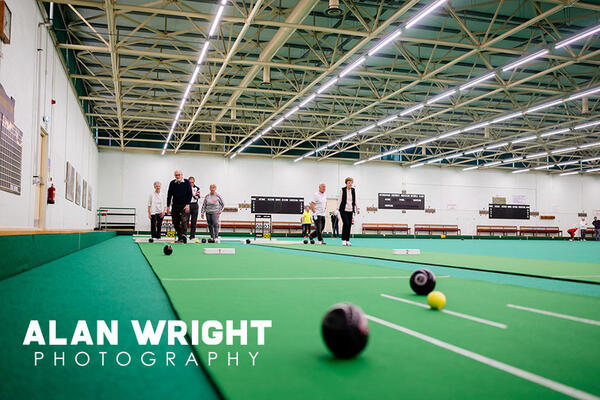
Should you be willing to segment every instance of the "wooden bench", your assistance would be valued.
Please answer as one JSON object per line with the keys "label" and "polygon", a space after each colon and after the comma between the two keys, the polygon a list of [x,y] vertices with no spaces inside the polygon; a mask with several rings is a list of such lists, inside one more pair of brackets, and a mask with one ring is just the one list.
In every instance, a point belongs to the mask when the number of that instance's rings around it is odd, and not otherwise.
{"label": "wooden bench", "polygon": [[443,233],[441,234],[454,233],[460,235],[461,231],[457,225],[443,225],[421,224],[414,224],[414,232],[416,236],[420,232],[426,232],[430,234],[435,233]]}
{"label": "wooden bench", "polygon": [[[225,221],[221,220],[220,223],[221,229],[230,229],[234,232],[238,232],[240,230],[247,230],[252,234],[254,230],[254,221]],[[206,220],[199,220],[197,223],[197,228],[200,228],[208,230],[208,225]]]}
{"label": "wooden bench", "polygon": [[491,236],[497,233],[501,234],[501,235],[505,236],[511,233],[518,235],[519,231],[517,226],[510,226],[488,225],[477,225],[476,230],[478,236],[482,233],[489,233]]}
{"label": "wooden bench", "polygon": [[[292,231],[293,230],[298,232],[296,233],[301,233],[302,228],[302,224],[299,222],[274,221],[272,224],[273,233],[276,230],[287,230],[291,235]],[[315,223],[311,224],[311,230],[315,229],[314,228],[314,224]]]}
{"label": "wooden bench", "polygon": [[410,227],[406,224],[401,224],[379,223],[362,223],[362,233],[364,234],[370,231],[376,231],[377,234],[380,234],[382,232],[391,232],[393,235],[397,232],[409,233]]}
{"label": "wooden bench", "polygon": [[545,236],[560,235],[562,232],[559,227],[539,226],[521,226],[519,230],[519,236],[534,236],[541,235]]}

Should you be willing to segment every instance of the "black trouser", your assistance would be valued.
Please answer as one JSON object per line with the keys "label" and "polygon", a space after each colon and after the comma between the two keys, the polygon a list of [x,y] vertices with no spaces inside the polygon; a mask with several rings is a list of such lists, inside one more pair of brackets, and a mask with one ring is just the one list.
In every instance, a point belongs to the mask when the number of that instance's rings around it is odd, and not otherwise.
{"label": "black trouser", "polygon": [[600,230],[599,228],[595,228],[597,229],[594,229],[594,235],[596,241],[600,240]]}
{"label": "black trouser", "polygon": [[161,230],[162,226],[163,218],[160,214],[155,214],[151,215],[151,237],[153,238],[160,239],[161,235]]}
{"label": "black trouser", "polygon": [[354,212],[340,211],[340,213],[343,225],[342,230],[342,235],[341,239],[344,241],[349,241],[350,239],[350,235],[352,223],[353,213]]}
{"label": "black trouser", "polygon": [[188,215],[188,223],[190,231],[190,239],[194,238],[195,236],[197,225],[198,214],[199,206],[198,208],[198,203],[191,203],[190,206],[190,212]]}
{"label": "black trouser", "polygon": [[338,220],[334,220],[336,221],[332,221],[332,234],[334,238],[338,236],[339,236],[339,224]]}
{"label": "black trouser", "polygon": [[206,212],[206,218],[209,232],[212,239],[217,239],[219,234],[219,214],[217,213],[210,213]]}
{"label": "black trouser", "polygon": [[310,234],[311,224],[309,223],[307,224],[302,224],[302,236],[305,237],[309,235]]}
{"label": "black trouser", "polygon": [[174,228],[176,232],[178,239],[180,239],[186,235],[187,231],[187,225],[188,213],[185,212],[185,205],[173,205],[171,211],[172,220]]}
{"label": "black trouser", "polygon": [[582,241],[583,240],[585,240],[586,234],[586,229],[588,228],[582,228],[581,230],[580,228],[580,233]]}
{"label": "black trouser", "polygon": [[319,241],[323,241],[322,234],[322,232],[325,226],[325,217],[323,216],[315,216],[314,218],[315,230],[310,234],[310,238],[313,239],[317,237]]}

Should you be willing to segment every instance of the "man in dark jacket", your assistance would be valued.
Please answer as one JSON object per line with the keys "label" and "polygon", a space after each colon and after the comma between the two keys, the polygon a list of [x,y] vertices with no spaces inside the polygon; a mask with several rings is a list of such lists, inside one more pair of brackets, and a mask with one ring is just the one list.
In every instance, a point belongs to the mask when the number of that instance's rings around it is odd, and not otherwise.
{"label": "man in dark jacket", "polygon": [[178,238],[177,243],[186,243],[187,241],[186,235],[187,231],[187,215],[190,211],[189,205],[192,198],[192,188],[189,181],[183,178],[183,172],[177,169],[174,174],[175,179],[170,182],[167,195],[167,211],[171,213],[172,221]]}
{"label": "man in dark jacket", "polygon": [[339,221],[336,210],[333,210],[330,214],[331,221],[332,225],[332,237],[337,238],[339,234]]}
{"label": "man in dark jacket", "polygon": [[592,223],[594,227],[594,237],[596,241],[600,240],[600,220],[597,219],[597,217],[594,217],[594,219]]}

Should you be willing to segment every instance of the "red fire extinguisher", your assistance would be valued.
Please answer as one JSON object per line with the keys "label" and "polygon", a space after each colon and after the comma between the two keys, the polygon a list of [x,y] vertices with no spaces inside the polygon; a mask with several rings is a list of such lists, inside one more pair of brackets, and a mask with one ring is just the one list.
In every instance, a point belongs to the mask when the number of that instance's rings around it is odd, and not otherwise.
{"label": "red fire extinguisher", "polygon": [[47,204],[55,204],[55,193],[56,189],[52,183],[51,185],[48,189],[47,198]]}

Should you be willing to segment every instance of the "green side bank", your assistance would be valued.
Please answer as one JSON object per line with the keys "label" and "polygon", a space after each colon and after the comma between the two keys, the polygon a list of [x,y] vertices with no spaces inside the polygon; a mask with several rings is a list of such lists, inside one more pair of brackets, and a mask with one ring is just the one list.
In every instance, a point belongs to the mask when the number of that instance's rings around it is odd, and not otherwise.
{"label": "green side bank", "polygon": [[2,254],[2,262],[0,262],[0,279],[6,278],[57,259],[64,256],[86,248],[114,237],[115,232],[76,232],[74,233],[65,233],[31,234],[0,236],[0,254]]}

